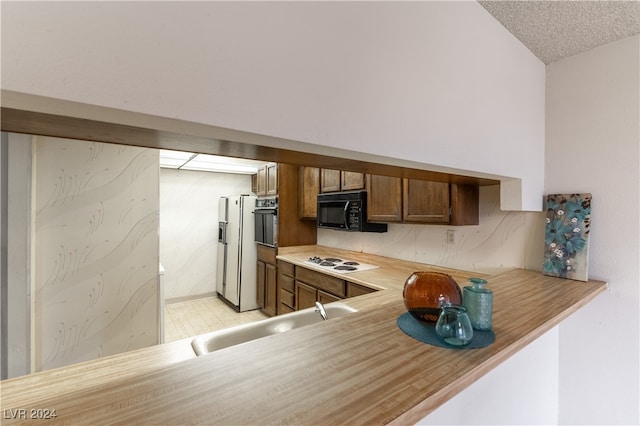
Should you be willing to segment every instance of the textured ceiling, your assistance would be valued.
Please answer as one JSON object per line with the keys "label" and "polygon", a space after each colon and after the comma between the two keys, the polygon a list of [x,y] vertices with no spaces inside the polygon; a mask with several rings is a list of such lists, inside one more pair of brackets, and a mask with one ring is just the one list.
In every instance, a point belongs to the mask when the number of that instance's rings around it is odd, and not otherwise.
{"label": "textured ceiling", "polygon": [[493,1],[478,1],[487,10],[526,46],[544,63],[548,64],[611,42],[640,33],[640,0],[624,1],[545,0],[533,1],[520,0],[516,1],[503,0]]}

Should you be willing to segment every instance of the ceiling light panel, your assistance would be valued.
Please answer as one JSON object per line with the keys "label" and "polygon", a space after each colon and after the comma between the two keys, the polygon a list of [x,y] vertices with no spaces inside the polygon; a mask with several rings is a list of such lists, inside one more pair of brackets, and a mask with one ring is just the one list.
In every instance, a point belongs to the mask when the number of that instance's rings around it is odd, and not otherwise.
{"label": "ceiling light panel", "polygon": [[160,150],[160,167],[186,170],[228,173],[251,174],[257,173],[258,168],[263,166],[266,162],[252,160],[235,158],[206,154],[197,154],[178,151]]}

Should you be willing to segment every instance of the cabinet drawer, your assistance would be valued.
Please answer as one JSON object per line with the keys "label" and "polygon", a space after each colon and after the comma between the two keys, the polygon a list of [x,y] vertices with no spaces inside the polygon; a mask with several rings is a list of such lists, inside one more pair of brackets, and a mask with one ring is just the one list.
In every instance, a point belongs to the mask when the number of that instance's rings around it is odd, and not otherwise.
{"label": "cabinet drawer", "polygon": [[283,289],[281,289],[280,292],[280,300],[281,304],[283,304],[293,309],[295,306],[295,296],[293,293]]}
{"label": "cabinet drawer", "polygon": [[321,273],[310,270],[299,266],[296,270],[296,279],[304,282],[317,288],[341,297],[345,298],[345,284],[344,280]]}
{"label": "cabinet drawer", "polygon": [[269,247],[259,244],[257,244],[257,259],[264,262],[272,264],[272,265],[276,265],[276,259],[277,249]]}
{"label": "cabinet drawer", "polygon": [[279,276],[279,287],[290,292],[294,292],[295,290],[294,278],[280,273]]}
{"label": "cabinet drawer", "polygon": [[291,277],[294,277],[294,265],[290,263],[284,261],[278,260],[278,271],[283,274],[287,275]]}

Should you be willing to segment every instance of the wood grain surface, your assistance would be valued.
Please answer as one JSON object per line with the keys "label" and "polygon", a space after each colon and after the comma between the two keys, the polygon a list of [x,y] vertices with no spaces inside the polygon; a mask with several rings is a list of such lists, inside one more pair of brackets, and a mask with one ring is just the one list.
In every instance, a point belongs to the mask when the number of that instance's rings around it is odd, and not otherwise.
{"label": "wood grain surface", "polygon": [[[76,424],[325,424],[412,424],[422,418],[605,290],[607,284],[597,281],[581,282],[548,277],[536,272],[517,269],[488,277],[488,288],[494,291],[494,327],[496,342],[488,347],[470,350],[454,350],[431,346],[413,339],[397,328],[396,318],[405,312],[401,292],[406,277],[414,270],[447,270],[427,265],[313,246],[280,250],[279,258],[295,264],[313,255],[332,254],[381,266],[375,270],[341,275],[345,279],[382,290],[345,301],[360,311],[353,314],[228,348],[198,358],[188,351],[188,342],[182,341],[1,382],[3,423],[44,423],[28,417],[31,409],[56,409],[55,423]],[[460,284],[475,273],[448,270]],[[19,409],[25,410],[27,419],[8,418]]]}

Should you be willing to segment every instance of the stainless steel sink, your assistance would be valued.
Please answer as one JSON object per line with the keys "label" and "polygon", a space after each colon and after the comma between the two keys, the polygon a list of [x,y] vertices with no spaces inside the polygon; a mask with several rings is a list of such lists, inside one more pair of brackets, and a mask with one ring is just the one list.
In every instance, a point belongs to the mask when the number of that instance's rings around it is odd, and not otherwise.
{"label": "stainless steel sink", "polygon": [[[302,310],[273,317],[264,320],[232,327],[196,336],[191,343],[193,349],[198,356],[231,346],[264,337],[324,321],[314,307]],[[333,302],[324,306],[329,320],[358,311],[342,302]]]}

